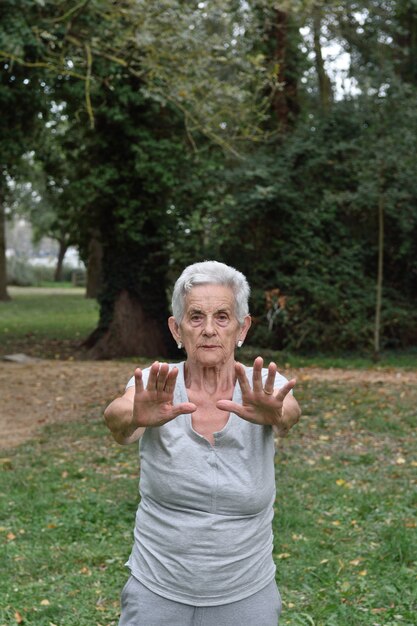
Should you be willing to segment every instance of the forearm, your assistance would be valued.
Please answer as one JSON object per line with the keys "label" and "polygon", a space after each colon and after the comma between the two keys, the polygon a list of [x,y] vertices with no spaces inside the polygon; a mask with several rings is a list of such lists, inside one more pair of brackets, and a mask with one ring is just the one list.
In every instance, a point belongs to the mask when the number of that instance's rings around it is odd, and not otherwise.
{"label": "forearm", "polygon": [[299,421],[301,414],[301,410],[299,404],[291,394],[288,394],[285,398],[283,403],[282,412],[282,418],[280,424],[274,427],[274,431],[280,436],[286,436],[291,428]]}
{"label": "forearm", "polygon": [[133,402],[130,398],[122,397],[117,398],[105,409],[104,416],[105,421],[115,440],[122,445],[132,443],[138,440],[144,432],[145,428],[138,427],[133,418]]}

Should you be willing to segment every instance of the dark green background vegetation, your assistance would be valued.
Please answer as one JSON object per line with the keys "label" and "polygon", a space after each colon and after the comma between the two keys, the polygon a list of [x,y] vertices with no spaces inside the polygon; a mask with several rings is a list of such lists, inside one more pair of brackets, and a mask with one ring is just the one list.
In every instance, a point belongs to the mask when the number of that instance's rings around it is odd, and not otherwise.
{"label": "dark green background vegetation", "polygon": [[[253,288],[251,307],[255,323],[248,341],[254,345],[303,353],[353,351],[378,355],[383,348],[403,349],[417,344],[417,162],[415,155],[417,128],[417,8],[411,0],[377,2],[368,0],[343,4],[327,1],[250,2],[246,5],[218,0],[210,3],[156,2],[151,3],[63,2],[5,0],[0,7],[1,111],[0,208],[28,214],[38,234],[50,234],[60,242],[62,253],[69,244],[77,245],[90,273],[101,261],[91,289],[101,305],[99,325],[87,343],[93,355],[108,356],[127,354],[151,354],[138,329],[130,328],[130,341],[124,341],[115,322],[121,309],[147,326],[160,354],[173,348],[163,328],[168,312],[169,293],[174,279],[187,263],[209,258],[227,262],[246,273]],[[355,88],[342,92],[323,57],[327,45],[351,55],[348,77]],[[28,180],[42,201],[34,203],[27,191]],[[0,297],[7,298],[6,286],[0,279]]]}

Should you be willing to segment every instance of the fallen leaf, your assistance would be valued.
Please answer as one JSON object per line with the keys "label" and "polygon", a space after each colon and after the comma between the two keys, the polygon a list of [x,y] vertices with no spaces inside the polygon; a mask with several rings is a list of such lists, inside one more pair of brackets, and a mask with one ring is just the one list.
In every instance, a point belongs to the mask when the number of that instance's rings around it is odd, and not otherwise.
{"label": "fallen leaf", "polygon": [[11,532],[9,532],[6,537],[10,541],[12,541],[16,539],[16,535],[15,535]]}
{"label": "fallen leaf", "polygon": [[17,623],[19,624],[23,622],[23,618],[20,612],[18,611],[16,611],[14,615],[14,617]]}
{"label": "fallen leaf", "polygon": [[50,601],[48,599],[45,599],[41,600],[40,604],[43,606],[48,606],[50,605]]}
{"label": "fallen leaf", "polygon": [[397,465],[401,465],[406,463],[406,459],[403,457],[399,456],[398,458],[397,456],[396,463]]}
{"label": "fallen leaf", "polygon": [[358,574],[361,576],[366,576],[367,574],[367,570],[361,570]]}
{"label": "fallen leaf", "polygon": [[363,559],[359,557],[359,558],[354,559],[349,562],[350,564],[355,566],[359,565],[362,561]]}
{"label": "fallen leaf", "polygon": [[291,556],[290,553],[289,553],[283,552],[285,553],[281,553],[276,556],[280,559],[286,559],[290,557]]}

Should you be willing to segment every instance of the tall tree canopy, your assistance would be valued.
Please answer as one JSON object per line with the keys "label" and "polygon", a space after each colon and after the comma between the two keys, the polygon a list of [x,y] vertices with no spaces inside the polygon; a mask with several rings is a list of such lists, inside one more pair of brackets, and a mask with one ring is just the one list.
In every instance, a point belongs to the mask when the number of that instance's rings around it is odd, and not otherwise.
{"label": "tall tree canopy", "polygon": [[[75,241],[90,269],[102,263],[99,297],[101,307],[100,324],[87,343],[97,357],[131,354],[167,355],[172,345],[166,332],[167,298],[173,279],[186,263],[210,257],[232,263],[247,274],[253,288],[252,309],[255,320],[251,340],[259,345],[300,350],[364,349],[378,353],[383,346],[400,347],[417,344],[417,212],[416,165],[413,153],[417,130],[416,99],[416,6],[411,0],[360,0],[343,5],[332,0],[289,0],[278,3],[256,0],[250,2],[158,0],[91,1],[77,3],[30,0],[17,28],[10,16],[13,11],[3,12],[1,58],[3,63],[1,99],[12,105],[16,87],[27,95],[21,143],[15,142],[13,158],[3,151],[3,170],[10,177],[39,128],[46,125],[54,140],[41,140],[33,147],[36,162],[41,164],[45,199],[54,200],[45,203]],[[57,105],[63,119],[62,132],[52,125]],[[11,109],[5,133],[21,114]]]}

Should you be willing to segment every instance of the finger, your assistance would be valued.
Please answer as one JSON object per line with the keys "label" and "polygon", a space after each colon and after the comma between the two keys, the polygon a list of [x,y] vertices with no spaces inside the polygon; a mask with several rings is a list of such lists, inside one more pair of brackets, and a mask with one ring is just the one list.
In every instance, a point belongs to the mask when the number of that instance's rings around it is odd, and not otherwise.
{"label": "finger", "polygon": [[169,372],[166,379],[165,388],[165,392],[169,394],[173,394],[175,387],[178,374],[179,371],[177,367],[173,367]]}
{"label": "finger", "polygon": [[142,375],[142,371],[140,368],[136,368],[134,373],[135,381],[135,392],[137,393],[141,393],[144,391]]}
{"label": "finger", "polygon": [[296,379],[291,379],[293,380],[288,381],[284,386],[280,388],[276,396],[276,398],[282,401],[283,401],[286,395],[295,387],[296,383]]}
{"label": "finger", "polygon": [[155,361],[150,368],[148,382],[146,387],[147,391],[155,391],[156,387],[157,379],[160,365],[158,361]]}
{"label": "finger", "polygon": [[240,413],[242,410],[242,405],[239,404],[229,400],[220,400],[216,402],[216,407],[221,410],[224,411],[231,413],[235,413],[236,415],[241,416]]}
{"label": "finger", "polygon": [[262,357],[258,357],[254,360],[253,369],[253,391],[258,393],[263,391],[262,373],[263,361]]}
{"label": "finger", "polygon": [[251,392],[251,388],[248,379],[247,380],[245,369],[241,363],[237,362],[235,364],[235,372],[241,389],[242,395],[247,394]]}
{"label": "finger", "polygon": [[268,367],[268,373],[264,386],[264,391],[271,396],[274,390],[274,384],[277,371],[277,367],[275,363],[271,362]]}
{"label": "finger", "polygon": [[182,403],[178,405],[173,406],[172,409],[172,413],[173,417],[176,417],[182,414],[189,414],[194,412],[197,410],[197,406],[193,403]]}
{"label": "finger", "polygon": [[162,392],[165,390],[166,380],[167,382],[167,377],[169,373],[169,365],[166,363],[161,363],[160,367],[156,382],[156,388],[158,392]]}

